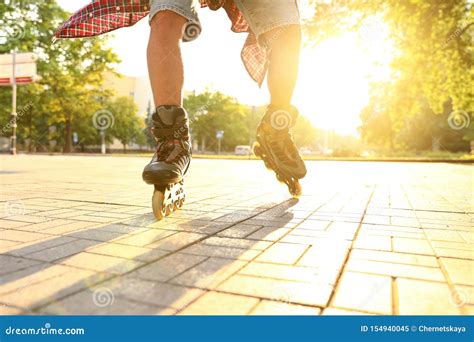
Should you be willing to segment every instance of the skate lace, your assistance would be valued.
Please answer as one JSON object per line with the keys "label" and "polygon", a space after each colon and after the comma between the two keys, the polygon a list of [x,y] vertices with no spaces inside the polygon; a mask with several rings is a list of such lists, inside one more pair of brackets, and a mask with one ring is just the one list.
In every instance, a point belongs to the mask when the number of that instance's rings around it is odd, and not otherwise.
{"label": "skate lace", "polygon": [[156,157],[158,161],[163,161],[173,163],[177,161],[186,155],[186,150],[183,148],[182,143],[179,139],[165,138],[161,138],[157,145],[157,152]]}
{"label": "skate lace", "polygon": [[269,143],[272,150],[275,155],[279,160],[285,164],[289,165],[295,163],[295,159],[300,158],[298,151],[293,139],[292,135],[288,133],[283,134],[278,134],[274,136]]}

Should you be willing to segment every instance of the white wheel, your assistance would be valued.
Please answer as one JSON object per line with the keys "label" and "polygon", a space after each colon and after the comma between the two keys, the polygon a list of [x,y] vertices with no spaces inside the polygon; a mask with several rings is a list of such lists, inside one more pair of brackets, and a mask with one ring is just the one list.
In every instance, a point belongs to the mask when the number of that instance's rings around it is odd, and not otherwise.
{"label": "white wheel", "polygon": [[302,188],[298,180],[296,179],[288,185],[290,193],[293,197],[294,198],[296,199],[300,197],[302,193]]}
{"label": "white wheel", "polygon": [[157,220],[162,220],[166,215],[166,209],[164,206],[164,193],[160,191],[155,190],[153,194],[152,201],[152,207],[154,215]]}

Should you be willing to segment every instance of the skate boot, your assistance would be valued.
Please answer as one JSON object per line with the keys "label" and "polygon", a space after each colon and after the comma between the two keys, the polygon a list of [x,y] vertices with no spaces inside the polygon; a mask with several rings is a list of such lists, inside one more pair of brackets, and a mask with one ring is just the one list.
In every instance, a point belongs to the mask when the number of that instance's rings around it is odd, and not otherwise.
{"label": "skate boot", "polygon": [[186,112],[183,108],[175,106],[160,106],[152,116],[152,132],[157,142],[157,149],[150,163],[144,168],[142,176],[143,180],[148,184],[153,184],[155,189],[152,199],[152,206],[155,217],[160,220],[169,215],[173,211],[180,209],[183,205],[185,200],[185,196],[183,184],[183,179],[189,167],[191,159],[191,144],[189,132],[189,127],[188,116]]}
{"label": "skate boot", "polygon": [[288,187],[290,194],[297,199],[301,194],[301,186],[298,181],[305,176],[307,171],[304,163],[297,149],[288,130],[295,125],[298,114],[297,109],[291,106],[284,108],[277,108],[271,105],[268,108],[257,129],[257,141],[254,146],[254,154],[264,160],[266,168],[273,170],[276,174],[278,181],[285,183]]}

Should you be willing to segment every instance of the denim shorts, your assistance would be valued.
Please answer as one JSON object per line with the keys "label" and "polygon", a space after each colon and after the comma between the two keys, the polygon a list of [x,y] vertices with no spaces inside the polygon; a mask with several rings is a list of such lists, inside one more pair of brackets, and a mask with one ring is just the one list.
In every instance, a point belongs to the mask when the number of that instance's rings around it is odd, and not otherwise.
{"label": "denim shorts", "polygon": [[[300,18],[298,8],[295,0],[234,0],[234,2],[244,16],[254,34],[258,37],[264,33],[276,28],[300,23]],[[188,24],[185,30],[185,33],[189,28],[199,26],[200,33],[200,24],[196,9],[198,5],[199,1],[195,0],[150,0],[150,21],[160,11],[169,10],[177,13],[188,19]]]}

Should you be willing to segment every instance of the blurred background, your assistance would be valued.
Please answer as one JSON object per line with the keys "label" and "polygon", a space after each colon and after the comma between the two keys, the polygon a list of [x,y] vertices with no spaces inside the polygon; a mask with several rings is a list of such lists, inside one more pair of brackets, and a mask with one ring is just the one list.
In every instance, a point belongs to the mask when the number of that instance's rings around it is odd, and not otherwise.
{"label": "blurred background", "polygon": [[[362,159],[409,158],[473,159],[474,141],[474,89],[473,85],[474,37],[473,1],[469,0],[349,0],[300,0],[305,37],[300,68],[300,77],[293,101],[302,115],[294,131],[294,136],[302,154],[309,159],[351,158]],[[146,127],[154,106],[148,81],[145,54],[149,28],[146,18],[132,28],[123,29],[94,39],[60,40],[52,44],[53,34],[72,12],[87,4],[87,0],[5,0],[0,3],[0,68],[0,151],[9,154],[14,123],[12,119],[11,53],[33,53],[36,69],[35,77],[17,86],[17,152],[22,153],[152,153],[154,142]],[[238,155],[249,159],[256,129],[268,101],[268,93],[250,80],[240,60],[240,50],[247,35],[232,33],[224,11],[213,12],[200,8],[199,13],[204,28],[201,37],[194,42],[183,44],[186,72],[184,105],[190,114],[194,153],[204,155]]]}

